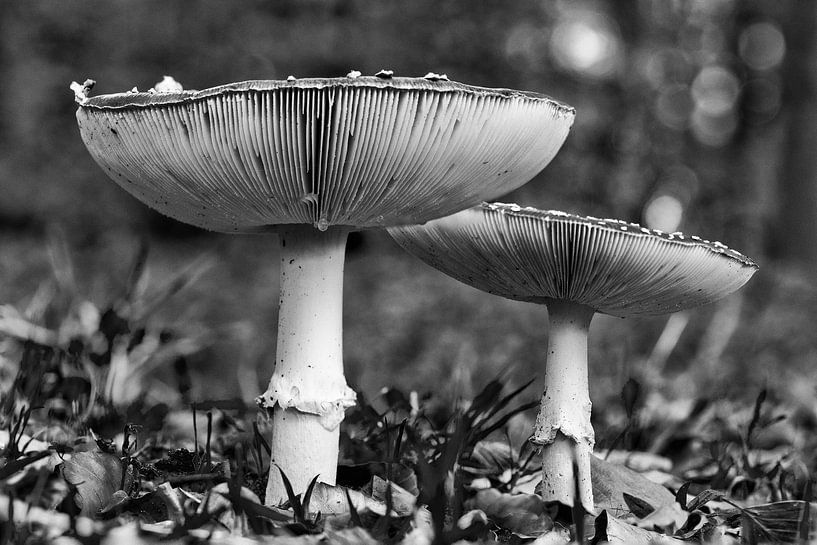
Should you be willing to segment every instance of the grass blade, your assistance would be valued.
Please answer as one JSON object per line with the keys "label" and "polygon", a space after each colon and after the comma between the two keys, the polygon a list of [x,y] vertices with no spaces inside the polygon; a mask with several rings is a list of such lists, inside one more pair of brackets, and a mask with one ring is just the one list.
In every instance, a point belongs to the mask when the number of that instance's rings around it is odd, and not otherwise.
{"label": "grass blade", "polygon": [[299,499],[295,494],[290,481],[281,467],[276,465],[276,466],[280,473],[287,495],[290,506],[293,510],[296,522],[303,522],[304,518],[303,508]]}
{"label": "grass blade", "polygon": [[306,490],[303,495],[302,502],[302,506],[304,514],[304,519],[307,516],[310,502],[313,491],[319,477],[319,475],[315,475],[310,482]]}
{"label": "grass blade", "polygon": [[256,422],[253,422],[253,426],[254,436],[255,440],[262,446],[269,457],[271,454],[271,448],[269,444],[264,437],[260,432],[258,426]]}
{"label": "grass blade", "polygon": [[754,406],[753,415],[748,427],[746,435],[746,443],[748,448],[751,448],[752,435],[759,423],[761,414],[762,407],[765,401],[767,395],[767,391],[764,387],[759,393]]}
{"label": "grass blade", "polygon": [[516,415],[536,407],[539,405],[539,401],[531,401],[512,410],[507,413],[501,418],[493,424],[486,428],[478,430],[476,434],[472,436],[474,441],[477,442],[489,436],[490,434],[506,425],[508,421]]}
{"label": "grass blade", "polygon": [[363,525],[359,514],[351,499],[351,497],[349,493],[349,489],[344,487],[344,490],[349,508],[350,518],[353,527],[362,527]]}

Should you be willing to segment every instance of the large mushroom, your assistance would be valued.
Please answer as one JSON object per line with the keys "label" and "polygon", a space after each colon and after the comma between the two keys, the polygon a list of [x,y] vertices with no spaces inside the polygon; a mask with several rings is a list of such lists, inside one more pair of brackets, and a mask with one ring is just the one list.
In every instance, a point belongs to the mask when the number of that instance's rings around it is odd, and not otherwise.
{"label": "large mushroom", "polygon": [[587,512],[594,512],[590,466],[594,442],[588,385],[587,336],[592,317],[596,311],[616,316],[655,315],[670,313],[712,302],[734,291],[748,281],[758,267],[749,258],[721,244],[678,233],[663,233],[619,220],[601,219],[507,204],[485,204],[421,225],[393,227],[387,230],[400,246],[429,264],[456,279],[487,292],[512,299],[547,305],[549,318],[548,348],[545,369],[545,387],[532,441],[543,445],[543,499],[573,506],[578,499]]}
{"label": "large mushroom", "polygon": [[[230,233],[276,232],[280,240],[280,303],[275,370],[268,389],[261,397],[265,406],[273,409],[272,462],[284,470],[298,494],[316,474],[324,482],[334,485],[337,465],[339,424],[356,397],[344,379],[342,360],[342,291],[345,244],[349,231],[421,222],[455,212],[507,192],[528,181],[549,163],[563,142],[575,116],[573,109],[542,95],[512,90],[475,87],[453,82],[432,73],[423,78],[396,78],[387,70],[374,77],[362,77],[355,71],[345,78],[248,81],[197,91],[183,90],[168,78],[158,90],[87,97],[91,82],[72,85],[79,104],[77,115],[82,139],[95,160],[113,180],[148,205],[175,219],[211,230]],[[271,470],[265,503],[272,506],[287,498],[278,470]]]}

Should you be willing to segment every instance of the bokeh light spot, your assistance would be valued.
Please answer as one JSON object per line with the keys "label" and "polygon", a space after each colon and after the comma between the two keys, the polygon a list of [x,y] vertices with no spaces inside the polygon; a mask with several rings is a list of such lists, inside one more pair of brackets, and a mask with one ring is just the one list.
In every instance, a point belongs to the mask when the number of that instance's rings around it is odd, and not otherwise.
{"label": "bokeh light spot", "polygon": [[597,13],[572,13],[559,21],[553,31],[550,41],[551,52],[557,65],[580,76],[596,79],[605,79],[613,76],[621,64],[623,51],[617,28],[611,20]]}
{"label": "bokeh light spot", "polygon": [[676,232],[681,223],[683,215],[683,204],[675,197],[670,195],[662,194],[651,199],[645,207],[643,215],[643,220],[646,227],[667,232]]}
{"label": "bokeh light spot", "polygon": [[760,71],[773,69],[781,63],[785,55],[786,47],[784,35],[778,26],[770,22],[760,22],[749,25],[739,34],[738,47],[740,58],[752,69]]}
{"label": "bokeh light spot", "polygon": [[737,77],[729,70],[722,66],[716,65],[710,65],[702,68],[692,83],[692,95],[696,107],[709,116],[722,116],[734,109],[740,92],[740,83]]}

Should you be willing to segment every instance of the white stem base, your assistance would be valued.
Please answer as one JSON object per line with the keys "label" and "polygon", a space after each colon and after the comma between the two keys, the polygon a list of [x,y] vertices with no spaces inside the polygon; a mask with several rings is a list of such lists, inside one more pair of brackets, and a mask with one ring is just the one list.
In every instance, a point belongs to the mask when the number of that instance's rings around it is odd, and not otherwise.
{"label": "white stem base", "polygon": [[590,322],[594,313],[593,309],[576,303],[552,300],[547,303],[549,318],[549,337],[545,381],[545,390],[542,397],[533,441],[542,445],[543,464],[542,479],[542,496],[544,501],[556,501],[568,506],[575,506],[577,499],[588,513],[595,513],[590,464],[594,443],[594,434],[591,422],[591,403],[589,397],[587,358],[587,336]]}
{"label": "white stem base", "polygon": [[279,233],[281,245],[280,299],[276,364],[268,390],[262,396],[263,405],[273,408],[273,425],[271,441],[271,465],[265,500],[265,505],[279,505],[288,499],[278,467],[282,468],[297,494],[304,492],[312,478],[319,474],[319,481],[335,485],[339,444],[339,426],[346,408],[355,404],[355,394],[346,384],[343,373],[342,350],[342,305],[344,256],[347,231],[337,229],[321,232],[311,227],[292,226]]}
{"label": "white stem base", "polygon": [[316,415],[301,412],[294,408],[284,409],[277,405],[273,412],[273,421],[271,462],[265,500],[265,504],[269,506],[279,505],[288,499],[278,467],[282,469],[291,483],[295,494],[303,493],[312,479],[318,474],[318,481],[333,485],[335,484],[339,450],[339,427],[332,430],[325,429]]}

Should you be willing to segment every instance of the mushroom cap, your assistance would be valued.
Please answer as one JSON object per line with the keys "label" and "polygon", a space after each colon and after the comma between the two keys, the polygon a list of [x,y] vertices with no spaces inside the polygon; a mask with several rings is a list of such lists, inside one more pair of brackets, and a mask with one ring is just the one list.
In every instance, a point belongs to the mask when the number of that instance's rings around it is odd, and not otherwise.
{"label": "mushroom cap", "polygon": [[333,225],[366,228],[421,222],[460,210],[520,187],[546,166],[564,142],[575,115],[574,109],[538,93],[475,87],[440,79],[359,77],[245,81],[198,91],[134,92],[86,97],[79,93],[77,117],[83,140],[94,159],[114,181],[151,207],[178,220],[208,229],[225,232],[265,231],[281,224],[307,223],[323,230]]}
{"label": "mushroom cap", "polygon": [[484,291],[511,299],[540,303],[555,299],[577,302],[603,313],[619,316],[666,314],[712,302],[740,288],[757,271],[757,265],[747,257],[719,243],[677,233],[665,233],[618,220],[600,219],[499,203],[484,204],[420,225],[394,227],[387,230],[399,245],[422,260],[458,280]]}

